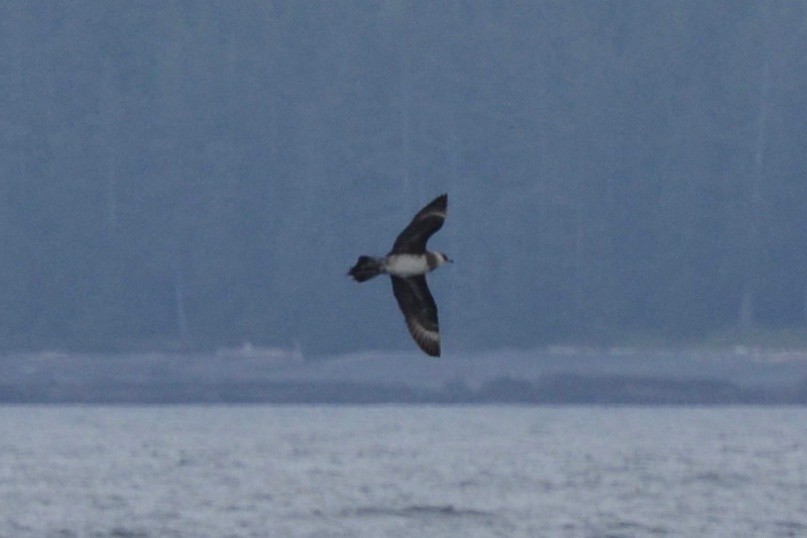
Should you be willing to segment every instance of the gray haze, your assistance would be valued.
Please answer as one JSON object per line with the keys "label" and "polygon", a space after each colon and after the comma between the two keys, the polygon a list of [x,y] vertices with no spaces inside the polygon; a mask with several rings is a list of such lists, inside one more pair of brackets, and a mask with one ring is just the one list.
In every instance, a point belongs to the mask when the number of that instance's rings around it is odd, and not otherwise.
{"label": "gray haze", "polygon": [[0,349],[97,350],[212,348],[242,343],[297,348],[311,356],[367,349],[413,350],[387,281],[381,279],[359,286],[344,275],[359,254],[383,254],[416,210],[441,192],[449,192],[449,218],[430,245],[457,260],[429,277],[440,311],[444,350],[457,352],[529,347],[556,342],[614,342],[644,338],[681,342],[739,330],[793,330],[807,325],[807,4],[803,2],[386,2],[3,2],[0,11]]}

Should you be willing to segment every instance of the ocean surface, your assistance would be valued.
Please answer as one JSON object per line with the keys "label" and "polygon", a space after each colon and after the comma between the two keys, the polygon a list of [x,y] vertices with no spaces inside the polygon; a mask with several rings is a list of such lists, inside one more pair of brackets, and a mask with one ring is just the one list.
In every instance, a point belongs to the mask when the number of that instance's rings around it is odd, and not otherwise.
{"label": "ocean surface", "polygon": [[807,408],[588,407],[430,406],[178,406],[156,407],[94,406],[0,406],[0,538],[94,537],[470,537],[807,536]]}

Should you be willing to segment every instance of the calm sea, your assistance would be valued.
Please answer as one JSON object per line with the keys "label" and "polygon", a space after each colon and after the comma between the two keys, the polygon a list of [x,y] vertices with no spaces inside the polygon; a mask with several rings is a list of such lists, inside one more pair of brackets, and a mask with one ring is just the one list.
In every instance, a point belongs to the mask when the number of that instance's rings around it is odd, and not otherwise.
{"label": "calm sea", "polygon": [[0,406],[0,538],[137,537],[460,537],[807,536],[807,408],[630,408],[466,406],[450,407],[275,407],[271,406],[105,407]]}

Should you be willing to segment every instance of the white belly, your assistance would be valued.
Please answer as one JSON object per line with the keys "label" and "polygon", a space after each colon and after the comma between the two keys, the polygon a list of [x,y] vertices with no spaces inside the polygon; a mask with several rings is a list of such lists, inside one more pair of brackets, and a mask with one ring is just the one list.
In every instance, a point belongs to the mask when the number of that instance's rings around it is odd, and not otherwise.
{"label": "white belly", "polygon": [[386,271],[394,276],[407,277],[426,273],[429,271],[426,256],[424,255],[398,254],[396,255],[391,255],[387,258],[386,265]]}

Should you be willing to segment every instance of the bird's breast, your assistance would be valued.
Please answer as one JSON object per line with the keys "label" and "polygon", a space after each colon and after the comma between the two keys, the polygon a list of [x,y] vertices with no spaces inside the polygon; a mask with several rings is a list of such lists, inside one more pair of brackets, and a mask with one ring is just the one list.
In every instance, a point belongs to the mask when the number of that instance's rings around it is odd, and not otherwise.
{"label": "bird's breast", "polygon": [[426,255],[404,254],[394,254],[386,257],[385,270],[390,274],[401,277],[406,277],[423,274],[427,273],[430,269],[428,265],[428,261]]}

